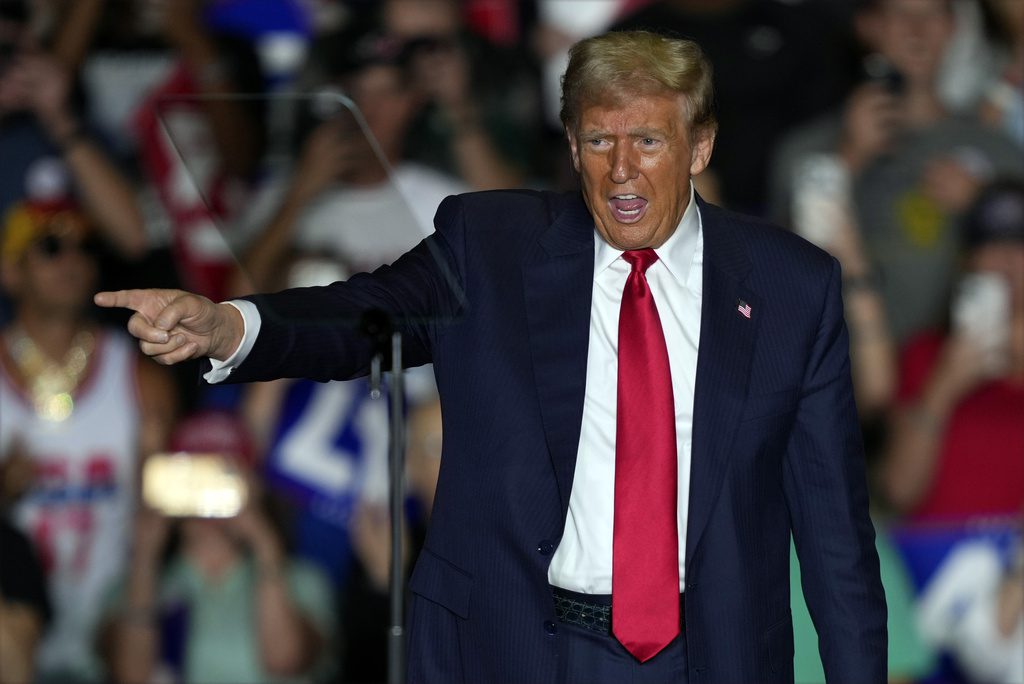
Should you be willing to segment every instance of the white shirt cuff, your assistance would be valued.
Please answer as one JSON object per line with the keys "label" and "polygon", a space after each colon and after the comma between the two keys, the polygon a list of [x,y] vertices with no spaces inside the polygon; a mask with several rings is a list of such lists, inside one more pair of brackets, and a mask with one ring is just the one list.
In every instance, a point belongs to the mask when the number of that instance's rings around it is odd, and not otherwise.
{"label": "white shirt cuff", "polygon": [[231,300],[226,303],[236,308],[241,314],[243,321],[243,336],[237,349],[226,359],[221,361],[210,358],[211,370],[204,374],[205,381],[211,384],[216,384],[226,379],[247,357],[254,345],[261,326],[261,319],[258,309],[253,303],[246,300]]}

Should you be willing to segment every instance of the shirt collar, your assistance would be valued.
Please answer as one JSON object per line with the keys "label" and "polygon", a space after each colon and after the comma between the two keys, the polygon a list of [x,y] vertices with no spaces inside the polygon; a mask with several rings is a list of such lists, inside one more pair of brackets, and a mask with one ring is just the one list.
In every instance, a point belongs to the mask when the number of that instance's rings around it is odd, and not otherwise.
{"label": "shirt collar", "polygon": [[[696,204],[694,188],[691,180],[689,201],[677,227],[662,246],[655,249],[660,261],[681,287],[686,285],[702,225],[699,209]],[[613,247],[598,235],[599,239],[595,240],[595,277],[621,257],[624,252]]]}

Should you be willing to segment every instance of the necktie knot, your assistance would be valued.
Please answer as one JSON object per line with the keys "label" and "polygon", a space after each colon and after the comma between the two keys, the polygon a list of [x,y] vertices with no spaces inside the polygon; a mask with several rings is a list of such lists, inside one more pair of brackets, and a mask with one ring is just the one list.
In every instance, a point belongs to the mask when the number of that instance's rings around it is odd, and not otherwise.
{"label": "necktie knot", "polygon": [[625,251],[622,256],[631,266],[633,272],[637,272],[644,274],[651,265],[658,260],[658,255],[651,247],[646,249],[632,250]]}

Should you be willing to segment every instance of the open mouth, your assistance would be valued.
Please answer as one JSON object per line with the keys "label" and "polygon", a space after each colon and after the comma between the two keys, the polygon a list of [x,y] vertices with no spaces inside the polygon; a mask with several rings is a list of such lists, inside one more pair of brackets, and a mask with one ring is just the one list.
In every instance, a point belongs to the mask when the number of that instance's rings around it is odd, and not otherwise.
{"label": "open mouth", "polygon": [[648,201],[640,196],[633,194],[623,194],[614,196],[609,199],[609,206],[616,220],[622,223],[632,223],[638,221],[644,214],[648,205]]}

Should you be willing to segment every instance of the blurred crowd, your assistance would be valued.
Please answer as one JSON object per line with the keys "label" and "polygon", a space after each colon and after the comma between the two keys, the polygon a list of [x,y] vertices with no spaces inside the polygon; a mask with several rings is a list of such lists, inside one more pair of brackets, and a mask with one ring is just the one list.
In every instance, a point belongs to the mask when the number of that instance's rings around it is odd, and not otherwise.
{"label": "blurred crowd", "polygon": [[[0,0],[0,683],[384,682],[391,533],[387,510],[388,403],[371,397],[369,383],[287,380],[242,387],[202,386],[195,364],[168,370],[142,358],[123,332],[126,318],[91,306],[94,291],[127,287],[181,287],[221,300],[258,291],[328,283],[391,261],[427,234],[440,199],[465,191],[522,187],[571,191],[577,187],[558,120],[558,79],[573,41],[610,29],[647,29],[698,40],[714,65],[719,132],[709,170],[694,180],[705,200],[775,221],[832,253],[842,263],[847,324],[889,611],[892,682],[1024,682],[1024,0]],[[424,538],[440,463],[441,413],[430,368],[408,372],[405,567],[408,571]],[[803,605],[795,554],[792,584],[798,682],[823,682],[812,618]]]}

